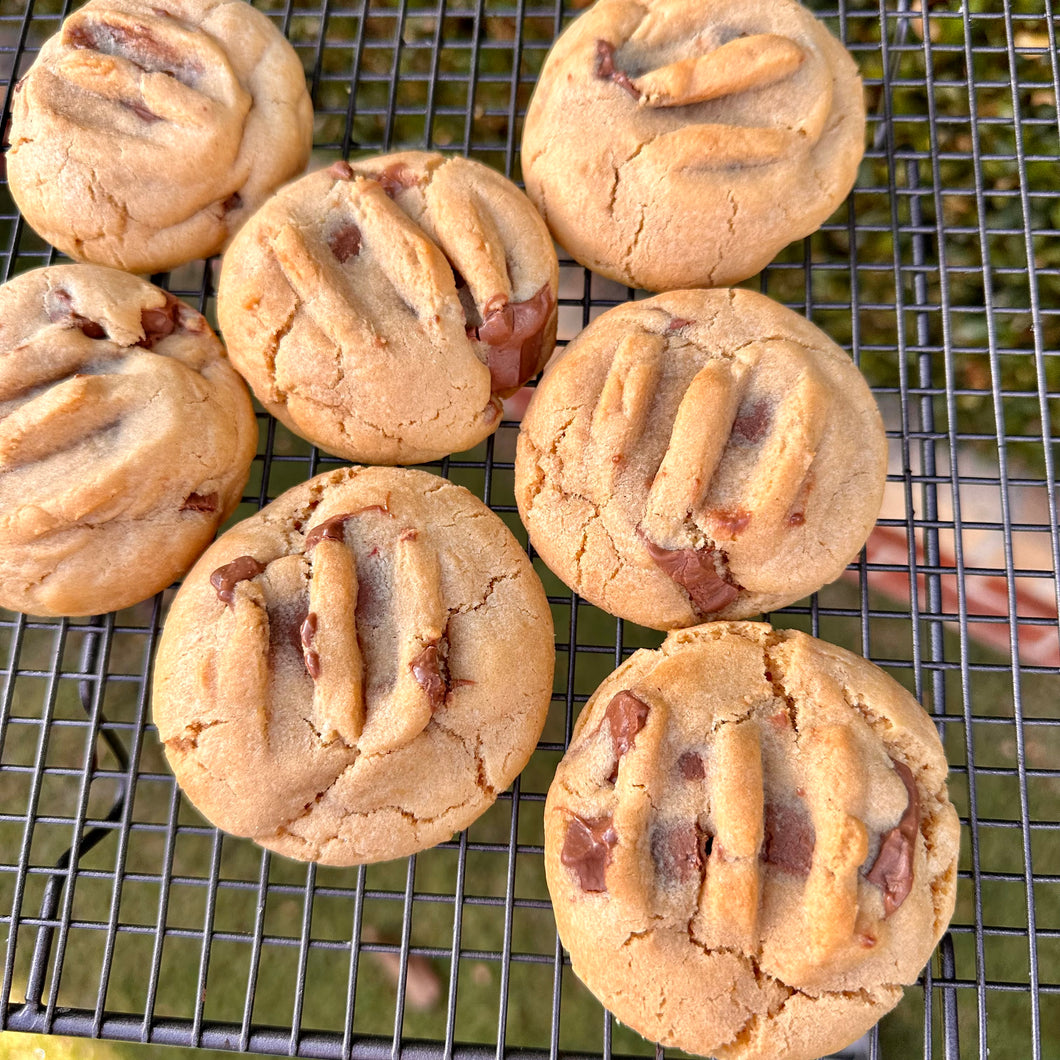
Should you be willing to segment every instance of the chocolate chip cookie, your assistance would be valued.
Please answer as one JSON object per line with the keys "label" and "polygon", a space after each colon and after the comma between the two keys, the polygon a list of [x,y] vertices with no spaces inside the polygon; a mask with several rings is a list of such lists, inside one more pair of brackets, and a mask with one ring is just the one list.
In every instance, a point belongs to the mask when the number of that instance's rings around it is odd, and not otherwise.
{"label": "chocolate chip cookie", "polygon": [[257,446],[257,424],[246,387],[225,359],[223,348],[201,315],[166,292],[125,272],[88,265],[61,265],[24,273],[0,288],[0,606],[40,615],[85,615],[109,612],[150,597],[188,569],[238,503]]}
{"label": "chocolate chip cookie", "polygon": [[545,813],[545,868],[559,932],[578,975],[618,1018],[652,1041],[725,1060],[807,1060],[845,1047],[900,1001],[903,985],[914,982],[953,915],[960,826],[946,790],[947,763],[935,727],[914,698],[883,672],[859,656],[807,636],[754,623],[713,623],[670,634],[659,651],[639,651],[603,682],[584,708],[548,795]]}
{"label": "chocolate chip cookie", "polygon": [[522,144],[522,167],[528,193],[545,217],[555,238],[582,264],[620,282],[653,290],[734,284],[760,271],[786,244],[814,232],[850,193],[864,149],[865,113],[861,81],[851,56],[821,22],[794,0],[600,0],[563,32],[546,60],[528,110]]}
{"label": "chocolate chip cookie", "polygon": [[868,385],[846,354],[808,321],[761,295],[745,290],[677,291],[610,309],[576,337],[546,371],[524,417],[518,443],[515,485],[519,510],[533,544],[549,567],[587,600],[620,617],[660,629],[691,625],[709,618],[745,618],[797,600],[838,577],[863,544],[881,507],[886,467],[886,441],[881,419]]}
{"label": "chocolate chip cookie", "polygon": [[336,865],[359,864],[404,856],[442,841],[480,816],[523,768],[540,737],[551,696],[554,658],[552,622],[546,596],[525,554],[500,519],[467,491],[427,472],[384,468],[344,468],[317,477],[289,491],[218,539],[187,577],[166,620],[154,674],[154,717],[175,775],[191,801],[215,824],[287,856]]}
{"label": "chocolate chip cookie", "polygon": [[218,292],[218,316],[231,358],[267,409],[296,433],[328,451],[351,460],[387,464],[415,463],[469,448],[491,435],[499,424],[502,400],[540,370],[555,346],[558,266],[550,236],[533,206],[512,183],[480,163],[421,151],[333,164],[283,189],[245,226],[225,256]]}
{"label": "chocolate chip cookie", "polygon": [[65,20],[59,33],[45,43],[29,72],[15,87],[7,166],[11,193],[29,225],[57,248],[77,259],[143,273],[162,271],[216,252],[277,186],[304,170],[312,142],[312,107],[299,57],[270,20],[242,0],[91,0]]}

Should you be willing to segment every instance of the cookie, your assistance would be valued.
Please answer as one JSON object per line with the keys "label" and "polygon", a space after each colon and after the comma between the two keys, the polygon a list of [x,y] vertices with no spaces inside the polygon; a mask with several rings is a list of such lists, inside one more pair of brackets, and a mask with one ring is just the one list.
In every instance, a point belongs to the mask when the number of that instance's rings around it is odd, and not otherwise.
{"label": "cookie", "polygon": [[584,598],[615,615],[661,630],[689,625],[711,618],[744,618],[791,603],[838,577],[865,541],[881,506],[886,467],[886,441],[880,416],[868,386],[847,355],[810,322],[761,295],[746,290],[678,291],[613,308],[592,322],[548,368],[524,416],[517,448],[515,487],[519,510],[534,546],[551,569]]}
{"label": "cookie", "polygon": [[577,974],[617,1018],[653,1041],[725,1060],[803,1060],[844,1048],[899,1002],[903,984],[913,984],[953,915],[960,823],[947,797],[945,756],[933,724],[913,697],[877,667],[852,653],[802,634],[755,623],[713,623],[670,634],[658,651],[639,651],[605,680],[586,705],[550,789],[545,810],[545,869],[559,932]]}
{"label": "cookie", "polygon": [[525,554],[501,520],[466,490],[425,472],[383,468],[342,468],[296,487],[222,536],[199,561],[178,593],[165,625],[154,672],[153,713],[170,765],[187,796],[213,824],[293,858],[347,866],[405,856],[447,839],[482,814],[525,766],[540,736],[551,697],[554,658],[552,621],[545,594]]}
{"label": "cookie", "polygon": [[312,109],[299,56],[269,19],[241,0],[91,0],[65,20],[58,34],[44,43],[36,62],[15,87],[7,164],[11,193],[27,222],[46,240],[75,259],[143,273],[159,272],[217,252],[275,188],[304,170],[312,143]]}
{"label": "cookie", "polygon": [[218,293],[219,323],[233,361],[267,409],[296,433],[328,451],[351,460],[385,464],[416,463],[470,448],[491,434],[499,424],[502,400],[540,370],[555,346],[558,265],[549,233],[531,204],[511,182],[478,162],[423,152],[410,152],[337,164],[284,188],[246,225],[224,257]]}
{"label": "cookie", "polygon": [[249,395],[203,316],[168,293],[130,274],[89,265],[60,265],[24,273],[0,288],[0,579],[0,606],[39,615],[95,615],[135,604],[166,587],[192,564],[239,502],[256,448],[257,426]]}
{"label": "cookie", "polygon": [[851,191],[864,150],[865,111],[861,81],[851,55],[811,13],[793,0],[652,0],[601,0],[564,30],[546,59],[526,115],[521,156],[527,192],[544,215],[555,238],[583,265],[625,284],[654,290],[734,284],[757,273],[786,245],[815,231]]}

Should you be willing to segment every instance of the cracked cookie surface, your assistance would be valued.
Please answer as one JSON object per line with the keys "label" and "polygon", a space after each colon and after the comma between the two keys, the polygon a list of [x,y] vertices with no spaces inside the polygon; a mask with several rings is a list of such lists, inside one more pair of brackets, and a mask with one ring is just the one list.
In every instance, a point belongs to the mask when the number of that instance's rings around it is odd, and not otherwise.
{"label": "cracked cookie surface", "polygon": [[483,813],[526,765],[540,735],[550,703],[554,660],[553,629],[547,599],[526,555],[499,518],[466,490],[428,473],[403,469],[346,468],[315,477],[222,535],[189,574],[173,604],[160,643],[153,684],[153,714],[172,769],[188,797],[212,823],[290,857],[340,866],[403,857],[445,840]]}
{"label": "cracked cookie surface", "polygon": [[516,457],[516,500],[533,544],[549,567],[587,600],[620,617],[659,629],[687,626],[712,618],[744,618],[788,604],[838,577],[863,544],[880,510],[886,469],[886,437],[871,391],[849,357],[808,320],[761,295],[744,290],[677,291],[613,308],[596,319],[552,362],[536,389],[522,423]]}
{"label": "cracked cookie surface", "polygon": [[245,227],[225,256],[218,292],[218,318],[231,358],[268,410],[300,436],[349,460],[388,464],[416,463],[470,448],[497,430],[503,400],[542,368],[555,346],[558,266],[550,235],[531,203],[509,180],[478,162],[426,152],[407,152],[336,164],[283,188]]}
{"label": "cracked cookie surface", "polygon": [[312,108],[301,63],[292,46],[266,16],[240,0],[91,0],[65,20],[58,34],[46,41],[30,71],[15,85],[7,166],[12,195],[29,224],[57,248],[77,259],[143,273],[162,271],[219,251],[235,231],[279,185],[303,171],[312,147]]}
{"label": "cracked cookie surface", "polygon": [[239,502],[257,444],[257,424],[245,385],[228,363],[221,344],[200,314],[159,288],[129,274],[97,266],[59,265],[24,273],[0,288],[0,605],[38,615],[98,615],[139,602],[172,583],[195,560]]}
{"label": "cracked cookie surface", "polygon": [[786,245],[815,231],[850,193],[864,149],[865,113],[861,81],[851,55],[813,14],[793,0],[652,0],[601,0],[564,30],[546,59],[526,115],[521,154],[526,188],[558,242],[582,264],[620,282],[653,290],[734,284],[760,271]]}
{"label": "cracked cookie surface", "polygon": [[837,1051],[854,1040],[901,1000],[902,987],[915,981],[953,915],[960,824],[946,791],[947,764],[936,730],[915,699],[882,671],[857,655],[794,631],[779,631],[760,623],[714,623],[671,633],[658,651],[639,651],[602,683],[584,707],[548,795],[545,813],[545,869],[560,934],[576,972],[616,1017],[652,1041],[725,1060],[804,1060]]}

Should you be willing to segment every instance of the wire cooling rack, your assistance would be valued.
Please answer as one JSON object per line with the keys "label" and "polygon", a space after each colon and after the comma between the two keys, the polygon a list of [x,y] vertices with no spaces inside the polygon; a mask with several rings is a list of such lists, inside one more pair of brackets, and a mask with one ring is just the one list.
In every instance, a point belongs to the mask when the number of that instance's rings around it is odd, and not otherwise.
{"label": "wire cooling rack", "polygon": [[[810,3],[845,41],[862,68],[870,110],[869,147],[856,191],[819,234],[788,249],[753,285],[806,314],[850,350],[872,383],[888,422],[892,461],[881,524],[845,580],[771,618],[863,652],[906,684],[937,717],[952,766],[951,792],[964,824],[957,914],[934,959],[898,1009],[844,1056],[1037,1057],[1060,1056],[1060,746],[1055,437],[1060,386],[1060,208],[1056,194],[1058,58],[1052,0],[879,2]],[[637,646],[657,644],[660,636],[614,620],[576,599],[538,563],[556,614],[558,665],[553,709],[541,744],[523,777],[464,835],[410,860],[348,871],[297,865],[214,831],[183,801],[163,761],[148,709],[150,663],[172,591],[119,614],[53,622],[0,614],[0,923],[5,937],[0,1028],[329,1058],[650,1055],[653,1048],[614,1022],[575,981],[556,937],[542,876],[543,797],[578,710],[598,682]],[[561,0],[296,0],[262,5],[297,47],[314,92],[316,162],[401,147],[430,147],[470,155],[518,179],[520,122],[546,49],[574,10]],[[521,535],[513,501],[514,406],[493,440],[431,468],[475,490]],[[262,443],[240,517],[333,462],[261,415]],[[7,119],[13,84],[68,11],[57,3],[0,1],[0,63]],[[631,294],[565,260],[562,265],[560,340]],[[3,186],[0,197],[3,278],[57,259],[18,217]],[[154,278],[212,316],[215,261]]]}

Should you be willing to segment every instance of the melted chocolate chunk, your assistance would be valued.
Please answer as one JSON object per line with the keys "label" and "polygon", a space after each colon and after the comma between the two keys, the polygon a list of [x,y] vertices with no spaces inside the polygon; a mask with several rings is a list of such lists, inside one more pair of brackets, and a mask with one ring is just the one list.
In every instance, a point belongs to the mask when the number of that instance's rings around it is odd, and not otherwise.
{"label": "melted chocolate chunk", "polygon": [[58,288],[48,292],[45,299],[46,312],[50,321],[54,323],[64,323],[68,327],[79,329],[88,338],[96,340],[107,338],[107,334],[102,325],[76,312],[72,306],[72,297],[66,289]]}
{"label": "melted chocolate chunk", "polygon": [[148,124],[152,124],[157,122],[163,120],[160,116],[151,111],[145,106],[139,103],[122,101],[121,105],[130,110],[142,121]]}
{"label": "melted chocolate chunk", "polygon": [[347,161],[337,161],[328,167],[327,173],[337,179],[346,180],[352,180],[355,174],[353,170]]}
{"label": "melted chocolate chunk", "polygon": [[561,863],[571,869],[577,876],[582,890],[589,892],[602,892],[607,891],[605,869],[612,859],[611,850],[619,840],[610,816],[589,820],[574,815],[570,819],[560,857]]}
{"label": "melted chocolate chunk", "polygon": [[254,578],[266,569],[267,565],[248,555],[244,555],[217,569],[210,576],[210,583],[214,588],[219,599],[230,607],[234,604],[234,593],[235,587],[239,582]]}
{"label": "melted chocolate chunk", "polygon": [[805,515],[802,511],[797,511],[792,513],[788,516],[787,523],[789,526],[794,528],[804,525],[805,521]]}
{"label": "melted chocolate chunk", "polygon": [[147,308],[141,311],[141,326],[145,335],[136,345],[151,350],[161,341],[178,330],[185,330],[184,323],[186,317],[190,312],[179,299],[165,291],[166,300],[163,306]]}
{"label": "melted chocolate chunk", "polygon": [[436,711],[444,704],[447,693],[446,681],[442,671],[442,661],[437,640],[426,645],[410,663],[411,671],[417,682],[426,692],[432,713]]}
{"label": "melted chocolate chunk", "polygon": [[614,58],[616,46],[607,41],[598,38],[596,42],[596,64],[595,73],[597,78],[603,80],[611,80],[625,89],[636,99],[640,100],[641,94],[624,71],[617,69],[614,65]]}
{"label": "melted chocolate chunk", "polygon": [[184,511],[213,512],[217,510],[219,498],[218,493],[200,494],[192,492],[185,500],[180,510]]}
{"label": "melted chocolate chunk", "polygon": [[119,56],[145,72],[163,73],[191,86],[202,67],[190,60],[183,52],[166,41],[158,39],[147,26],[137,24],[119,25],[82,19],[64,30],[64,41],[73,48],[93,50],[112,56]]}
{"label": "melted chocolate chunk", "polygon": [[764,811],[764,840],[762,856],[765,862],[782,870],[798,876],[807,876],[810,872],[815,842],[815,832],[811,819],[805,812],[783,804],[766,804]]}
{"label": "melted chocolate chunk", "polygon": [[670,320],[667,327],[667,331],[671,332],[680,330],[694,323],[693,320],[686,318],[675,317]]}
{"label": "melted chocolate chunk", "polygon": [[346,521],[353,517],[353,513],[343,513],[329,518],[313,527],[305,536],[304,551],[308,552],[323,540],[344,541],[344,526]]}
{"label": "melted chocolate chunk", "polygon": [[403,163],[398,162],[388,166],[375,178],[382,186],[386,194],[393,200],[402,191],[416,186],[419,182],[415,174]]}
{"label": "melted chocolate chunk", "polygon": [[714,562],[714,548],[667,550],[641,536],[650,557],[670,578],[687,592],[696,611],[701,615],[712,614],[724,608],[738,596],[740,588],[718,575]]}
{"label": "melted chocolate chunk", "polygon": [[893,766],[907,789],[908,801],[898,825],[883,836],[877,857],[866,875],[868,881],[884,891],[884,915],[889,916],[901,905],[911,890],[913,879],[913,860],[916,838],[919,832],[920,818],[919,798],[914,777],[907,766],[892,759]]}
{"label": "melted chocolate chunk", "polygon": [[475,330],[475,337],[487,345],[487,360],[494,392],[519,389],[537,370],[541,354],[544,330],[556,304],[550,285],[546,283],[530,300],[518,303],[508,303],[500,294],[491,298],[484,307],[482,324]]}
{"label": "melted chocolate chunk", "polygon": [[617,777],[619,759],[633,746],[636,735],[644,726],[650,709],[648,705],[628,690],[623,690],[612,697],[605,712],[604,723],[609,727],[615,756],[615,761],[609,779],[613,784]]}
{"label": "melted chocolate chunk", "polygon": [[312,647],[318,625],[318,618],[315,612],[309,612],[299,626],[299,643],[303,656],[307,672],[314,681],[320,677],[320,663],[319,654]]}
{"label": "melted chocolate chunk", "polygon": [[328,239],[328,244],[334,256],[340,263],[344,263],[351,258],[359,255],[362,240],[360,228],[351,222],[343,225],[331,233]]}
{"label": "melted chocolate chunk", "polygon": [[709,836],[701,832],[696,822],[690,821],[685,823],[661,825],[654,829],[651,836],[651,852],[657,875],[664,884],[680,884],[701,876]]}
{"label": "melted chocolate chunk", "polygon": [[323,540],[344,541],[344,526],[347,520],[369,511],[377,511],[389,515],[389,508],[385,505],[369,505],[351,512],[338,514],[327,519],[313,527],[305,536],[304,547],[304,552],[308,552]]}
{"label": "melted chocolate chunk", "polygon": [[705,778],[705,770],[702,758],[698,753],[689,751],[682,754],[677,761],[677,767],[683,778],[687,780],[701,780]]}
{"label": "melted chocolate chunk", "polygon": [[764,400],[759,400],[740,409],[732,427],[731,434],[737,438],[755,445],[767,435],[772,421],[772,412],[770,404]]}

